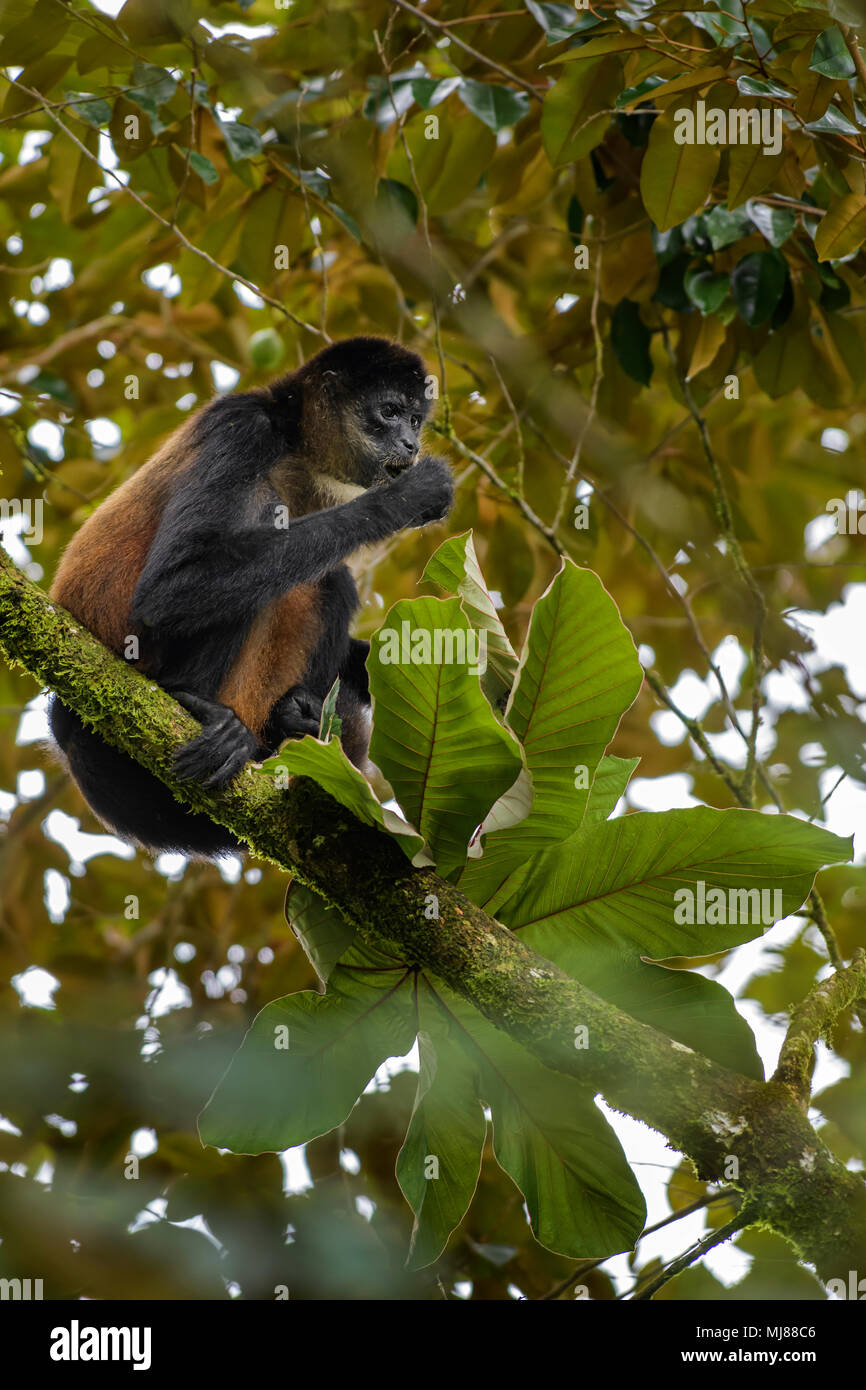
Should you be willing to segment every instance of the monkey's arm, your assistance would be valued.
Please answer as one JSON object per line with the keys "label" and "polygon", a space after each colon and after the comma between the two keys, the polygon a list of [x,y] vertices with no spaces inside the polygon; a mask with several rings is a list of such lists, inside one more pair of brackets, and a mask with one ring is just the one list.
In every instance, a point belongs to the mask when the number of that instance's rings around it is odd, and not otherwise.
{"label": "monkey's arm", "polygon": [[205,467],[179,489],[167,507],[133,595],[132,619],[156,636],[191,637],[211,628],[247,620],[269,602],[300,584],[316,582],[362,545],[375,543],[403,529],[443,518],[450,507],[454,486],[446,463],[426,456],[388,485],[370,489],[346,503],[295,519],[282,529],[266,521],[233,530],[233,514],[243,513],[248,491],[234,497]]}

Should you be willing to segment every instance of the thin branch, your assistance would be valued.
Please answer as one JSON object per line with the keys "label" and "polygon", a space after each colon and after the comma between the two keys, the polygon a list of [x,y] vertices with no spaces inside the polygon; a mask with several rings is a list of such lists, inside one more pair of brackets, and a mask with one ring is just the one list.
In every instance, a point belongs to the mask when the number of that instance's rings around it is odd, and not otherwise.
{"label": "thin branch", "polygon": [[764,596],[747,563],[734,528],[730,505],[721,471],[712,448],[705,418],[698,409],[684,373],[679,370],[667,327],[662,320],[660,325],[663,339],[674,375],[678,381],[686,404],[697,426],[714,488],[715,508],[721,534],[739,576],[749,593],[754,607],[754,618],[752,652],[752,719],[747,745],[747,761],[742,780],[741,787],[746,804],[752,805],[754,797],[754,781],[757,761],[757,739],[762,701],[761,686],[764,665],[763,634],[767,616],[767,610]]}
{"label": "thin branch", "polygon": [[[402,146],[409,168],[415,194],[421,211],[423,235],[430,263],[429,285],[435,328],[435,338],[440,374],[441,399],[443,407],[444,427],[448,430],[451,424],[451,409],[447,389],[446,373],[441,336],[440,313],[435,281],[435,261],[429,225],[429,214],[425,197],[418,176],[413,156],[406,137],[404,128],[405,114],[401,117],[396,101],[391,75],[390,64],[383,44],[376,29],[374,37],[384,71]],[[388,28],[394,16],[393,11]]]}
{"label": "thin branch", "polygon": [[431,17],[405,0],[392,0],[392,3],[404,11],[411,14],[425,26],[448,37],[453,44],[482,64],[496,71],[506,79],[526,92],[536,101],[542,101],[542,97],[532,85],[508,69],[471,46],[450,31],[444,23]]}
{"label": "thin branch", "polygon": [[462,456],[472,461],[498,489],[511,499],[524,517],[543,537],[555,552],[562,558],[566,553],[552,529],[542,521],[526,501],[524,497],[500,477],[488,460],[464,444],[452,430],[447,430],[442,426],[435,425],[431,428],[444,435]]}
{"label": "thin branch", "polygon": [[[322,296],[320,316],[321,333],[327,342],[332,342],[327,329],[328,299],[329,288],[326,262],[320,236],[314,225],[314,221],[310,216],[310,199],[306,180],[299,177],[307,224],[310,228],[319,262],[322,279]],[[301,166],[301,155],[300,124],[301,108],[306,89],[303,81],[299,85],[298,98],[295,109],[295,143],[297,166],[300,176]]]}
{"label": "thin branch", "polygon": [[729,1239],[750,1222],[745,1210],[741,1210],[736,1216],[718,1230],[711,1232],[683,1255],[674,1261],[642,1288],[638,1282],[629,1301],[640,1301],[649,1300],[661,1288],[677,1275],[701,1258],[716,1246]]}
{"label": "thin branch", "polygon": [[595,363],[589,407],[584,417],[572,457],[569,463],[556,512],[552,524],[552,529],[555,533],[559,529],[567,501],[571,493],[587,435],[596,414],[599,389],[604,375],[603,364],[603,344],[598,321],[598,312],[603,251],[600,243],[595,254],[595,275],[590,317],[595,350]]}
{"label": "thin branch", "polygon": [[[652,1226],[645,1228],[638,1239],[638,1243],[668,1226],[718,1202],[739,1202],[739,1195],[733,1189],[727,1188],[718,1192],[706,1194],[660,1220]],[[539,1301],[547,1301],[557,1299],[584,1275],[601,1266],[609,1260],[612,1256],[605,1256],[581,1261],[568,1277],[546,1293],[540,1296]]]}
{"label": "thin branch", "polygon": [[191,252],[233,282],[241,284],[265,302],[283,314],[298,327],[318,337],[322,336],[321,331],[296,315],[278,300],[270,296],[250,280],[223,265],[193,243],[180,229],[153,208],[112,170],[105,167],[99,160],[63,121],[47,105],[41,93],[4,74],[9,82],[38,100],[48,115],[86,157],[99,168],[102,173],[114,181],[118,188],[175,237]]}
{"label": "thin branch", "polygon": [[866,62],[860,47],[858,35],[852,27],[841,23],[840,28],[856,69],[864,94],[866,94]]}
{"label": "thin branch", "polygon": [[[497,378],[500,389],[511,413],[513,423],[517,438],[517,490],[522,497],[524,492],[525,456],[525,444],[522,426],[522,415],[518,412],[495,358],[491,354],[490,361]],[[551,529],[556,530],[556,522]]]}

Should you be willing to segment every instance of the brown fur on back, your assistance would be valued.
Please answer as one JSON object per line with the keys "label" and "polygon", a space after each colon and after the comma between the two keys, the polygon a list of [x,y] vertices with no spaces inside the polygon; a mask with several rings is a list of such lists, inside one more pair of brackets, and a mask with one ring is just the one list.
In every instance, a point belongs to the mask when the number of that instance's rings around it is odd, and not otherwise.
{"label": "brown fur on back", "polygon": [[152,458],[102,502],[67,545],[50,591],[52,597],[70,611],[92,634],[117,653],[123,654],[124,643],[130,632],[129,612],[134,589],[155,535],[172,483],[192,461],[186,441],[194,422],[192,417],[173,433]]}

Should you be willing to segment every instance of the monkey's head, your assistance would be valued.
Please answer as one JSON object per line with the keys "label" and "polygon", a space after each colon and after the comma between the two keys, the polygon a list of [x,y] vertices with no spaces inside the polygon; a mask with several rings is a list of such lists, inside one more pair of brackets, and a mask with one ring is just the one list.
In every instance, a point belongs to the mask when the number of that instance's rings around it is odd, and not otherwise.
{"label": "monkey's head", "polygon": [[313,433],[322,467],[335,479],[366,488],[385,482],[412,465],[420,453],[420,432],[428,412],[425,367],[419,356],[400,345],[378,337],[356,337],[332,344],[307,362],[295,379],[304,386],[304,426]]}

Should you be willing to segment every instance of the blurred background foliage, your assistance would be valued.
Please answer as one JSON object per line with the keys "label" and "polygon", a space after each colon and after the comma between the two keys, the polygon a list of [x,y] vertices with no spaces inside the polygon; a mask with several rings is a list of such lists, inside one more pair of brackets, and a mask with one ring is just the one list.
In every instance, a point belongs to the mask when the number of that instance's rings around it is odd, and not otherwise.
{"label": "blurred background foliage", "polygon": [[[599,572],[649,663],[684,713],[698,716],[717,757],[738,776],[746,755],[705,659],[712,652],[746,729],[755,674],[764,684],[761,763],[784,808],[849,834],[864,804],[862,640],[866,559],[864,344],[866,196],[866,69],[850,30],[861,8],[762,0],[684,11],[677,3],[565,4],[432,0],[420,14],[404,1],[128,0],[116,16],[83,0],[0,0],[0,64],[8,73],[0,113],[0,453],[6,544],[47,585],[63,546],[92,508],[213,390],[262,383],[335,337],[390,334],[422,352],[441,390],[428,447],[449,454],[461,485],[451,529],[473,528],[480,561],[516,646],[563,553]],[[403,1270],[411,1222],[393,1174],[415,1087],[410,1072],[381,1077],[340,1130],[305,1149],[311,1187],[297,1191],[298,1162],[201,1150],[194,1120],[255,1013],[272,998],[315,982],[284,918],[285,881],[271,869],[176,864],[120,855],[41,744],[34,682],[0,668],[0,1274],[44,1278],[46,1297],[272,1298],[277,1287],[311,1298],[539,1297],[564,1284],[575,1266],[533,1242],[519,1193],[487,1153],[469,1217],[434,1270]],[[648,686],[621,725],[614,751],[642,759],[627,805],[734,804],[730,791]],[[778,928],[738,982],[749,1019],[772,1028],[826,967],[827,943],[805,915]],[[778,1239],[752,1231],[737,1240],[746,1281],[730,1290],[704,1267],[667,1285],[663,1297],[823,1297]],[[866,1042],[849,1019],[832,1039],[840,1061],[818,1099],[825,1138],[843,1159],[861,1167],[866,1153]],[[676,146],[668,113],[699,100],[781,113],[783,148]],[[396,599],[411,596],[441,531],[383,545],[361,568],[364,636]],[[866,943],[866,878],[859,862],[822,873],[819,887],[843,957]],[[766,597],[765,668],[752,670],[753,607],[720,531],[704,425],[746,558]],[[676,1210],[706,1194],[685,1166],[646,1179]],[[815,616],[845,612],[851,633],[824,657],[814,649]],[[597,1269],[578,1280],[605,1299],[630,1283]],[[640,1248],[619,1274],[653,1275],[659,1257]],[[29,543],[19,514],[43,499],[42,534]],[[833,529],[827,503],[844,498],[848,527]],[[760,780],[755,804],[773,806]]]}

